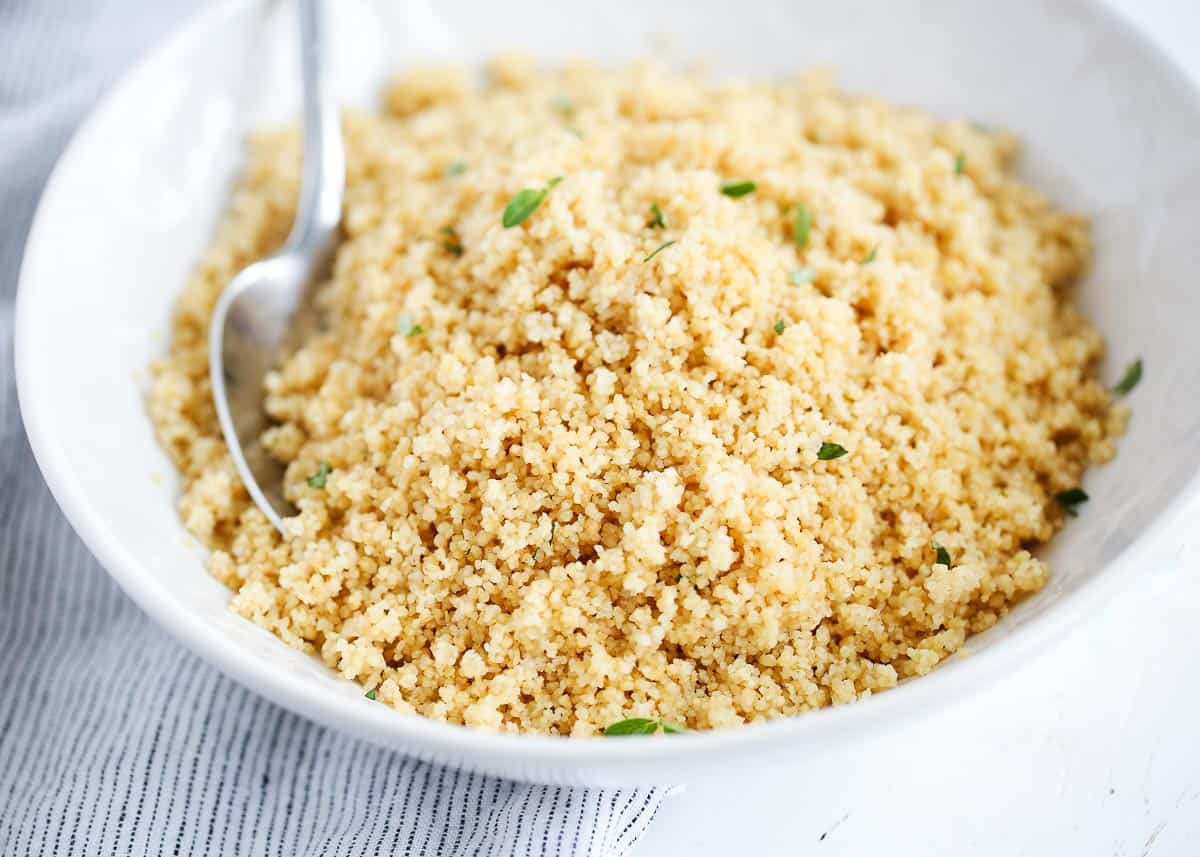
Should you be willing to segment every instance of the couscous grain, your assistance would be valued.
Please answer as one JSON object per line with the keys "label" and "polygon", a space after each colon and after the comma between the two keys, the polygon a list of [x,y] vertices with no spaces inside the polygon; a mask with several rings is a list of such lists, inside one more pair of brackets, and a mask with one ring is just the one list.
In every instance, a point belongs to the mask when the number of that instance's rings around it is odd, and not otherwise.
{"label": "couscous grain", "polygon": [[188,529],[212,549],[210,571],[234,592],[232,608],[404,711],[495,730],[592,735],[627,717],[715,728],[851,701],[928,671],[1046,580],[1047,567],[1030,553],[1065,522],[1054,496],[1077,485],[1085,466],[1110,459],[1126,413],[1093,377],[1103,341],[1069,302],[1069,287],[1089,258],[1086,220],[1060,211],[1008,173],[1017,146],[1009,136],[840,93],[823,75],[779,84],[716,84],[647,63],[609,72],[578,63],[544,74],[525,61],[501,60],[481,87],[460,70],[412,70],[390,86],[383,115],[349,115],[344,239],[320,299],[329,327],[286,359],[268,381],[268,449],[287,465],[287,493],[300,511],[283,539],[246,497],[217,429],[207,377],[206,331],[217,294],[241,267],[273,250],[288,229],[298,191],[299,137],[292,131],[259,135],[223,226],[180,300],[170,355],[157,366],[149,407],[161,438],[185,477],[180,511]]}

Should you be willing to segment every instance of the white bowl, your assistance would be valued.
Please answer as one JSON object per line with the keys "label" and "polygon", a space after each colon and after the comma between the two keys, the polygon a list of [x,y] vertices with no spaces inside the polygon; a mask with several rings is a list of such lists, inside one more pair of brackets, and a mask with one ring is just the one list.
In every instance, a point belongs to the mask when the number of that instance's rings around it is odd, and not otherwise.
{"label": "white bowl", "polygon": [[1004,671],[1014,670],[1096,607],[1098,599],[1151,566],[1156,535],[1198,485],[1193,477],[1200,465],[1200,240],[1200,104],[1183,78],[1155,49],[1096,4],[1057,2],[896,2],[609,0],[597,16],[592,5],[513,0],[500,3],[337,0],[337,83],[348,103],[369,104],[386,73],[404,62],[437,57],[473,61],[516,46],[553,60],[576,53],[619,62],[648,52],[652,33],[668,33],[675,58],[710,60],[717,71],[768,75],[816,64],[837,67],[848,86],[947,115],[964,115],[1016,131],[1029,143],[1021,169],[1060,204],[1094,214],[1097,261],[1078,298],[1110,342],[1109,378],[1138,354],[1145,358],[1146,377],[1131,399],[1135,415],[1116,462],[1087,476],[1092,500],[1048,550],[1054,575],[1048,586],[935,674],[857,704],[739,729],[660,740],[583,740],[491,735],[399,713],[364,699],[360,689],[226,610],[229,593],[204,572],[202,553],[176,519],[174,469],[156,443],[143,405],[146,365],[164,350],[171,308],[225,201],[244,125],[287,118],[297,105],[291,24],[253,0],[226,0],[197,15],[121,81],[78,132],[46,188],[26,250],[18,300],[16,360],[21,406],[35,455],[58,502],[89,548],[132,597],[170,632],[237,680],[302,715],[404,752],[479,771],[536,780],[614,784],[668,782],[796,757],[955,700]]}

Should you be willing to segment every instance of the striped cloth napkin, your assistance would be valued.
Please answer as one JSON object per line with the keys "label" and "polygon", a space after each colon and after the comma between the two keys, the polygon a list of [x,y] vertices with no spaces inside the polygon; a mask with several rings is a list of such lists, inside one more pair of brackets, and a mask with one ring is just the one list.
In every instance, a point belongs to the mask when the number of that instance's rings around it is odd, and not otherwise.
{"label": "striped cloth napkin", "polygon": [[600,791],[521,784],[438,768],[351,739],[279,709],[220,675],[157,628],[122,594],[72,533],[39,476],[18,417],[12,368],[13,301],[21,251],[39,191],[74,126],[114,76],[195,5],[195,0],[54,0],[0,1],[0,328],[0,718],[0,855],[274,855],[326,857],[341,855],[625,856],[650,823],[664,795],[661,790]]}

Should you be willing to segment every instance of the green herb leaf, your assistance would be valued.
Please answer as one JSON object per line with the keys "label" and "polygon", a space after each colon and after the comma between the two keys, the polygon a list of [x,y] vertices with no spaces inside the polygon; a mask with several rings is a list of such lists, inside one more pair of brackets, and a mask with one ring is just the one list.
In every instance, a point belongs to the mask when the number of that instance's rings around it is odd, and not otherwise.
{"label": "green herb leaf", "polygon": [[602,732],[606,736],[650,735],[656,734],[660,730],[666,734],[688,734],[691,730],[669,721],[650,718],[630,718],[610,725]]}
{"label": "green herb leaf", "polygon": [[422,325],[417,323],[412,315],[408,313],[404,313],[398,318],[397,325],[397,332],[406,338],[411,338],[423,334],[425,330]]}
{"label": "green herb leaf", "polygon": [[1127,394],[1133,390],[1141,380],[1143,372],[1143,360],[1140,357],[1128,365],[1121,380],[1113,389],[1114,393],[1122,396]]}
{"label": "green herb leaf", "polygon": [[538,189],[526,188],[518,192],[507,205],[502,216],[502,224],[504,228],[512,228],[524,222],[540,205],[549,191],[563,180],[561,176],[550,179],[544,188]]}
{"label": "green herb leaf", "polygon": [[584,132],[578,127],[574,125],[564,126],[565,130],[572,135],[581,140],[585,138]]}
{"label": "green herb leaf", "polygon": [[647,228],[664,228],[667,226],[664,214],[657,203],[652,203],[651,208],[652,218],[647,224]]}
{"label": "green herb leaf", "polygon": [[462,257],[464,250],[459,234],[453,225],[447,225],[439,231],[446,237],[443,243],[443,248],[448,252],[457,257]]}
{"label": "green herb leaf", "polygon": [[546,189],[527,189],[519,190],[506,207],[502,216],[502,224],[504,228],[512,228],[525,221],[537,208],[543,200],[546,194]]}
{"label": "green herb leaf", "polygon": [[570,118],[575,114],[576,108],[573,101],[567,96],[560,94],[551,99],[550,105],[553,110],[559,113],[566,118]]}
{"label": "green herb leaf", "polygon": [[756,190],[756,185],[753,181],[745,180],[739,181],[731,181],[723,182],[720,186],[721,193],[732,198],[739,198],[748,195]]}
{"label": "green herb leaf", "polygon": [[812,267],[804,267],[791,272],[790,278],[792,286],[800,286],[814,282],[816,272]]}
{"label": "green herb leaf", "polygon": [[448,177],[453,177],[461,175],[467,170],[467,165],[461,161],[455,161],[445,167],[444,174]]}
{"label": "green herb leaf", "polygon": [[862,263],[863,265],[869,264],[875,260],[877,256],[878,245],[875,245],[867,255],[863,258]]}
{"label": "green herb leaf", "polygon": [[959,152],[956,157],[954,163],[954,173],[956,176],[960,176],[964,173],[966,162],[966,158],[965,153]]}
{"label": "green herb leaf", "polygon": [[647,256],[645,257],[644,262],[648,262],[661,252],[676,243],[676,240],[670,240],[662,244]]}
{"label": "green herb leaf", "polygon": [[331,471],[330,465],[326,462],[320,462],[317,471],[312,475],[306,478],[306,484],[310,487],[316,489],[324,489],[327,481],[327,477]]}
{"label": "green herb leaf", "polygon": [[786,327],[785,323],[782,319],[777,321],[773,327],[774,332],[778,335],[782,335]]}
{"label": "green herb leaf", "polygon": [[365,697],[370,700],[375,701],[377,698],[377,689],[373,688],[365,692]]}
{"label": "green herb leaf", "polygon": [[1072,517],[1078,517],[1078,506],[1087,501],[1089,498],[1085,491],[1077,487],[1060,492],[1055,495],[1056,500],[1066,513]]}
{"label": "green herb leaf", "polygon": [[818,452],[817,456],[818,460],[825,461],[833,460],[839,458],[848,454],[848,450],[837,443],[823,442]]}
{"label": "green herb leaf", "polygon": [[947,567],[951,567],[951,557],[947,549],[937,541],[933,541],[931,545],[936,554],[936,562]]}
{"label": "green herb leaf", "polygon": [[651,735],[657,733],[660,721],[648,718],[630,718],[610,725],[604,729],[603,735],[609,736]]}
{"label": "green herb leaf", "polygon": [[811,216],[805,205],[801,204],[795,210],[792,228],[792,236],[794,244],[800,249],[804,249],[809,244],[811,225]]}

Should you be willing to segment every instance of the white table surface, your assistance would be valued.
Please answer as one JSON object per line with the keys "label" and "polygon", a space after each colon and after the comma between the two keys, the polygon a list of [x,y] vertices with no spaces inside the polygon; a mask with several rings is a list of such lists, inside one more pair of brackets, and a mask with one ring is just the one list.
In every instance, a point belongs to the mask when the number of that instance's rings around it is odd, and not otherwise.
{"label": "white table surface", "polygon": [[[667,802],[633,857],[756,857],[760,855],[1018,857],[1022,855],[1058,857],[1195,857],[1200,849],[1200,513],[1198,506],[1172,535],[1175,564],[1122,593],[1088,623],[1011,676],[962,703],[923,720],[901,724],[854,747],[827,751],[803,765],[693,784]],[[1200,3],[1195,0],[1111,0],[1112,5],[1154,38],[1200,83]]]}

